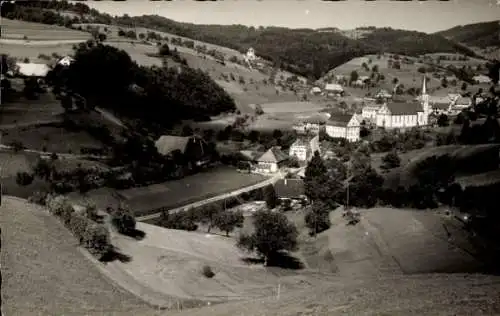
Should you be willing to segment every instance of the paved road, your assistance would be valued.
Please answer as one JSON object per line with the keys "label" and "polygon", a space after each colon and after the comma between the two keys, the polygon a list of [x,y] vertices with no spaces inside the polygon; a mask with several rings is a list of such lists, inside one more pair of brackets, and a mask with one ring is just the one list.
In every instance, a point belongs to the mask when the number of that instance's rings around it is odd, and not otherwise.
{"label": "paved road", "polygon": [[[194,207],[198,207],[234,196],[240,195],[240,194],[264,187],[270,184],[274,184],[279,180],[284,178],[285,174],[279,173],[268,179],[256,184],[238,189],[231,192],[222,194],[217,196],[192,203],[176,208],[168,210],[169,213],[174,213],[184,211]],[[156,219],[160,217],[163,212],[158,212],[153,214],[142,216],[136,218],[137,221],[146,221]],[[304,168],[299,168],[295,173],[297,173]]]}

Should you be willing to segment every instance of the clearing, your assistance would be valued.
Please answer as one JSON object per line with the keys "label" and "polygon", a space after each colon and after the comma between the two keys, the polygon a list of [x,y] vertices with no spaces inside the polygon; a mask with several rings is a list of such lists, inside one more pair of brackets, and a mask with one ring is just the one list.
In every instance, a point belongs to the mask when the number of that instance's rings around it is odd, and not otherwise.
{"label": "clearing", "polygon": [[15,198],[3,197],[1,209],[0,224],[2,228],[2,239],[6,241],[2,246],[1,258],[2,272],[2,310],[7,315],[39,315],[112,314],[116,313],[141,314],[150,310],[146,304],[131,294],[117,287],[102,275],[92,262],[84,257],[78,248],[78,243],[56,218],[40,207]]}
{"label": "clearing", "polygon": [[69,40],[77,40],[84,41],[90,39],[91,37],[90,33],[70,29],[60,26],[29,22],[18,20],[14,20],[2,18],[2,39],[25,39],[29,41],[42,41],[49,40],[47,41],[62,40],[60,41]]}

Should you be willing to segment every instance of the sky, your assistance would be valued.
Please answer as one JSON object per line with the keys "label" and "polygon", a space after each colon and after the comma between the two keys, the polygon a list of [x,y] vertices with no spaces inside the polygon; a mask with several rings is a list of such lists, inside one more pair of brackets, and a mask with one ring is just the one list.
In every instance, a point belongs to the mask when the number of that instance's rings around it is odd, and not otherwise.
{"label": "sky", "polygon": [[363,26],[390,27],[398,29],[415,30],[430,33],[450,28],[454,26],[486,21],[500,20],[500,0],[460,0],[440,1],[436,0],[403,2],[384,0],[373,1],[369,2],[361,0],[348,0],[340,2],[313,0],[225,0],[200,2],[192,0],[152,1],[145,0],[129,0],[124,2],[104,1],[85,1],[88,6],[112,15],[126,15],[133,16],[155,14],[178,21],[199,24],[241,24],[249,26],[280,26],[292,28],[311,28],[334,27],[342,29],[351,29]]}

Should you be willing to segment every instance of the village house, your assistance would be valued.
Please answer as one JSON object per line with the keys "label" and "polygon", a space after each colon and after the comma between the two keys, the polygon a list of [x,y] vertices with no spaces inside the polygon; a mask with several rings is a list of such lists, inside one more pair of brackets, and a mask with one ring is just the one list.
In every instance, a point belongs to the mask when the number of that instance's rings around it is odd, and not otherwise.
{"label": "village house", "polygon": [[392,94],[390,94],[387,90],[383,89],[381,89],[375,94],[375,98],[378,99],[388,99],[392,98]]}
{"label": "village house", "polygon": [[155,142],[155,146],[159,154],[166,156],[168,155],[175,156],[176,152],[182,154],[182,160],[183,158],[189,169],[195,166],[202,166],[208,164],[210,161],[211,152],[206,142],[201,137],[195,136],[189,136],[185,137],[168,135],[163,135]]}
{"label": "village house", "polygon": [[342,86],[340,84],[336,83],[329,83],[327,84],[326,84],[324,89],[326,94],[330,96],[341,96],[344,94],[344,90]]}
{"label": "village house", "polygon": [[488,76],[480,74],[480,75],[473,76],[473,81],[478,84],[487,84],[491,83],[491,78],[488,77]]}
{"label": "village house", "polygon": [[304,118],[297,119],[292,128],[299,134],[303,135],[308,134],[317,135],[320,131],[324,125],[327,120],[327,118],[321,114],[317,114]]}
{"label": "village house", "polygon": [[313,87],[310,91],[310,93],[314,95],[318,95],[322,93],[321,89],[318,87]]}
{"label": "village house", "polygon": [[305,162],[310,160],[313,156],[316,151],[321,152],[319,142],[319,135],[317,135],[309,140],[303,138],[299,138],[290,146],[289,153],[289,157],[296,157],[299,162]]}
{"label": "village house", "polygon": [[74,62],[74,58],[73,58],[70,56],[66,56],[61,58],[57,61],[58,66],[59,65],[64,66],[66,67],[69,66]]}
{"label": "village house", "polygon": [[305,192],[304,181],[301,179],[288,179],[284,178],[286,179],[281,179],[276,182],[274,186],[277,198],[281,201],[287,201],[302,200],[306,199]]}
{"label": "village house", "polygon": [[277,147],[273,147],[268,150],[262,155],[258,158],[256,160],[257,165],[255,167],[255,172],[268,174],[269,173],[274,173],[278,172],[280,168],[285,164],[289,157],[284,153]]}
{"label": "village house", "polygon": [[376,120],[377,114],[382,105],[382,104],[371,103],[362,108],[361,116],[364,120],[368,120],[372,122],[375,122]]}
{"label": "village house", "polygon": [[342,138],[352,142],[358,141],[360,138],[360,131],[361,123],[359,120],[357,115],[344,115],[338,114],[340,115],[332,115],[329,120],[326,124],[326,132],[330,137],[335,138]]}
{"label": "village house", "polygon": [[469,107],[472,106],[472,99],[469,97],[459,97],[453,102],[452,106],[457,109],[464,109]]}

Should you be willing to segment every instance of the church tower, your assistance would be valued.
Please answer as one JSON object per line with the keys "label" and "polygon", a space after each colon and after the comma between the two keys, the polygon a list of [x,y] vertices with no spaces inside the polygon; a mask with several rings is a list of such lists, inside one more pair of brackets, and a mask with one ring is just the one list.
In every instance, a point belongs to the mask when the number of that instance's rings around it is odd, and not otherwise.
{"label": "church tower", "polygon": [[429,96],[427,93],[427,86],[426,77],[424,74],[423,78],[421,94],[421,101],[423,109],[423,113],[425,125],[427,125],[429,117],[432,111],[432,109],[429,103]]}

